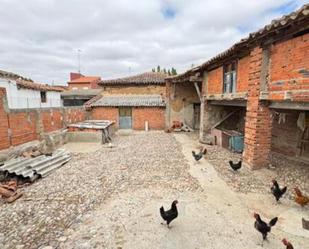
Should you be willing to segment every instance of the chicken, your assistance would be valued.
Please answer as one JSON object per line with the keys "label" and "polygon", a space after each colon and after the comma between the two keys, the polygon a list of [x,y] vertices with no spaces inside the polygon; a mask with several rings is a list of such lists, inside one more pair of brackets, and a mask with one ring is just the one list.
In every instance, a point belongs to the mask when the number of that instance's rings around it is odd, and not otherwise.
{"label": "chicken", "polygon": [[280,199],[285,193],[287,189],[286,185],[285,187],[281,189],[279,186],[278,182],[275,180],[272,181],[273,185],[271,188],[271,191],[274,196],[274,198],[275,196],[277,203]]}
{"label": "chicken", "polygon": [[298,189],[300,188],[296,187],[294,188],[295,192],[295,202],[302,206],[302,207],[306,206],[309,202],[309,197],[306,196],[302,194],[302,192]]}
{"label": "chicken", "polygon": [[199,153],[197,153],[194,151],[192,151],[192,154],[195,160],[198,161],[205,155],[206,155],[207,151],[207,150],[206,148],[202,148]]}
{"label": "chicken", "polygon": [[161,216],[166,222],[168,228],[170,228],[169,226],[170,222],[176,218],[177,218],[178,214],[177,206],[175,206],[179,203],[177,202],[179,201],[175,200],[172,202],[171,209],[166,211],[165,212],[163,205],[160,209],[160,212]]}
{"label": "chicken", "polygon": [[286,247],[286,249],[294,249],[293,245],[288,241],[284,238],[282,241],[282,242]]}
{"label": "chicken", "polygon": [[233,163],[233,161],[229,161],[230,167],[235,171],[236,171],[240,169],[242,165],[242,161],[240,161],[237,163]]}
{"label": "chicken", "polygon": [[259,231],[262,235],[263,236],[263,240],[266,240],[267,238],[267,234],[271,231],[271,227],[273,227],[276,223],[278,219],[278,217],[276,217],[270,220],[270,222],[268,224],[261,219],[259,214],[255,213],[254,212],[254,217],[256,220],[254,224],[255,229]]}

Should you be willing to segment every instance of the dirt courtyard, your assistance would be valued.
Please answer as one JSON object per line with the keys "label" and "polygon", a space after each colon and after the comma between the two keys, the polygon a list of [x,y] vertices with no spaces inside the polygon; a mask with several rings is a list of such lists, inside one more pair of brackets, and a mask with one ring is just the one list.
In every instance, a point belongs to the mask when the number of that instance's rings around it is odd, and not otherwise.
{"label": "dirt courtyard", "polygon": [[[0,203],[0,248],[74,248],[78,249],[103,248],[129,249],[156,248],[224,249],[237,248],[250,249],[261,248],[262,237],[253,227],[254,220],[252,216],[253,212],[257,212],[267,221],[275,216],[280,217],[277,225],[273,228],[268,241],[264,243],[264,248],[275,249],[284,247],[280,241],[284,237],[291,241],[296,249],[309,249],[309,231],[301,228],[301,217],[309,219],[309,209],[296,206],[289,198],[284,198],[281,204],[276,205],[270,193],[248,193],[236,192],[226,184],[209,161],[202,159],[200,163],[194,162],[190,151],[198,146],[198,142],[185,134],[167,134],[163,132],[137,132],[116,137],[113,142],[114,147],[99,146],[93,152],[75,153],[72,160],[51,175],[24,188],[24,196],[12,204]],[[162,225],[159,210],[161,205],[168,209],[174,199],[178,200],[179,217],[171,223],[171,230]],[[237,173],[231,177],[237,178]]]}

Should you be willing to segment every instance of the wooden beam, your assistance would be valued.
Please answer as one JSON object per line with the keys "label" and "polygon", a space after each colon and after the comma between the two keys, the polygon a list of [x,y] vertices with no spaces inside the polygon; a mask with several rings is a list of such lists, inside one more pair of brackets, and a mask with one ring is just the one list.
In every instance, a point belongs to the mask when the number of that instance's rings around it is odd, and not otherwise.
{"label": "wooden beam", "polygon": [[194,82],[194,85],[196,89],[198,96],[201,102],[202,102],[202,98],[200,90],[197,82]]}
{"label": "wooden beam", "polygon": [[212,105],[229,106],[246,107],[247,103],[247,101],[245,100],[241,101],[243,100],[211,100],[208,102]]}
{"label": "wooden beam", "polygon": [[269,106],[269,108],[276,109],[283,109],[294,110],[298,110],[309,111],[309,103],[302,102],[304,103],[296,102],[271,102]]}
{"label": "wooden beam", "polygon": [[236,110],[228,114],[218,122],[211,127],[211,130],[215,128],[231,116],[237,112],[241,110],[239,109]]}

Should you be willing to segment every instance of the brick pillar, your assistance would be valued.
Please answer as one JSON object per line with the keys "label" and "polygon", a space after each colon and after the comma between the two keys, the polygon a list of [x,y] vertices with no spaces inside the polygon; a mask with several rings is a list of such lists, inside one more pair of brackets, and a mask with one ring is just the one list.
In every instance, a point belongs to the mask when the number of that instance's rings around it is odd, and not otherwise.
{"label": "brick pillar", "polygon": [[[10,133],[11,135],[8,119],[8,112],[7,114],[8,109],[7,102],[6,89],[0,87],[0,150],[9,148],[11,146]],[[1,162],[1,157],[0,160]]]}
{"label": "brick pillar", "polygon": [[253,49],[250,55],[250,64],[249,73],[248,92],[247,107],[245,127],[245,146],[243,156],[244,163],[248,165],[252,169],[258,169],[267,165],[271,146],[271,130],[272,126],[271,117],[271,112],[265,103],[259,100],[261,85],[262,73],[261,75],[262,67],[262,61],[266,58],[263,58],[262,54],[262,48],[257,47]]}
{"label": "brick pillar", "polygon": [[171,127],[171,122],[170,117],[171,109],[170,111],[171,106],[170,105],[171,95],[171,91],[172,83],[168,81],[166,81],[166,92],[165,96],[166,94],[165,100],[166,104],[165,113],[165,129],[167,129]]}

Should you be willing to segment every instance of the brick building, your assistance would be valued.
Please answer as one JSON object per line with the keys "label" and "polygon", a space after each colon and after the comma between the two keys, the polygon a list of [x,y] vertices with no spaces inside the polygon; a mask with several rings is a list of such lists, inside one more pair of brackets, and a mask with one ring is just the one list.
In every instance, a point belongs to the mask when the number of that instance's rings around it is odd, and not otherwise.
{"label": "brick building", "polygon": [[38,108],[58,107],[62,106],[60,94],[64,88],[52,86],[45,84],[36,83],[17,74],[0,70],[0,88],[4,88],[6,91],[7,99],[9,108],[15,109]]}
{"label": "brick building", "polygon": [[85,90],[99,88],[98,83],[100,82],[101,78],[102,77],[96,76],[85,76],[79,73],[72,73],[71,71],[70,76],[70,81],[68,81],[68,86],[69,90]]}
{"label": "brick building", "polygon": [[[191,91],[196,90],[191,97],[201,101],[200,126],[200,140],[204,142],[209,133],[217,137],[222,146],[226,145],[225,136],[230,131],[243,135],[244,141],[243,159],[246,164],[255,169],[268,165],[270,152],[278,152],[290,157],[305,161],[309,159],[309,64],[309,5],[304,5],[301,9],[279,19],[273,21],[268,25],[237,43],[227,50],[204,63],[182,74],[167,80],[167,112],[171,113],[175,112],[174,103],[178,101],[180,109],[182,100],[185,107],[185,100],[189,98],[184,94],[185,90],[176,91],[182,85]],[[166,119],[168,126],[170,119]]]}
{"label": "brick building", "polygon": [[148,129],[164,129],[165,123],[165,79],[166,75],[162,73],[147,72],[142,74],[116,79],[99,81],[99,86],[103,87],[103,92],[87,103],[88,108],[91,108],[92,118],[95,119],[104,119],[116,121],[116,128],[127,129],[136,129],[138,130],[146,128],[146,121],[148,124]]}
{"label": "brick building", "polygon": [[47,136],[60,132],[70,124],[85,120],[88,114],[84,107],[73,108],[63,108],[61,104],[60,93],[65,89],[60,86],[51,86],[44,84],[35,83],[31,80],[17,74],[0,70],[0,152],[0,162],[5,159],[6,152],[2,151],[22,144],[36,140],[45,140]]}

